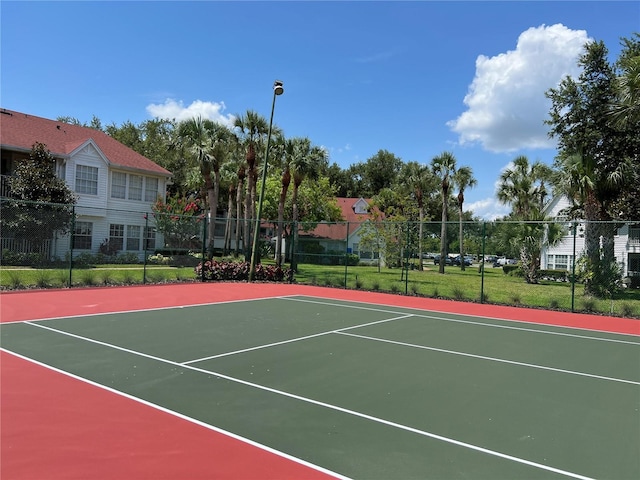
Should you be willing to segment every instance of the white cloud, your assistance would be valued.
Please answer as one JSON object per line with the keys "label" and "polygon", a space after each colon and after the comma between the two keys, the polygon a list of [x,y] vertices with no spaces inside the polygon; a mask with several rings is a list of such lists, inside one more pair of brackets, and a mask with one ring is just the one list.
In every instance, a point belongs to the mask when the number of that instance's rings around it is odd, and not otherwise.
{"label": "white cloud", "polygon": [[548,137],[548,126],[543,123],[548,117],[550,105],[544,94],[548,89],[556,87],[562,79],[568,75],[575,77],[579,74],[577,60],[589,38],[585,30],[572,30],[561,24],[528,29],[519,36],[516,49],[490,58],[480,54],[476,61],[476,75],[463,102],[469,108],[455,120],[446,123],[458,135],[460,144],[480,142],[484,149],[495,152],[508,152],[526,148],[551,148],[555,145]]}
{"label": "white cloud", "polygon": [[487,199],[482,199],[465,206],[465,210],[473,212],[473,216],[489,221],[492,221],[505,216],[510,212],[510,208],[502,204],[495,198],[485,198]]}
{"label": "white cloud", "polygon": [[162,104],[151,104],[146,107],[147,112],[154,118],[173,119],[180,121],[187,120],[193,118],[200,117],[207,119],[232,127],[235,119],[235,115],[224,115],[223,113],[226,108],[224,102],[217,103],[215,102],[205,102],[200,100],[196,100],[186,107],[184,105],[182,101],[177,101],[173,99],[168,99]]}
{"label": "white cloud", "polygon": [[[511,212],[511,207],[500,202],[497,197],[497,193],[501,184],[499,176],[494,183],[494,197],[482,199],[469,204],[465,209],[473,212],[473,215],[488,221],[492,221],[505,216]],[[509,162],[500,169],[500,175],[508,169],[512,169],[514,166],[513,161]]]}

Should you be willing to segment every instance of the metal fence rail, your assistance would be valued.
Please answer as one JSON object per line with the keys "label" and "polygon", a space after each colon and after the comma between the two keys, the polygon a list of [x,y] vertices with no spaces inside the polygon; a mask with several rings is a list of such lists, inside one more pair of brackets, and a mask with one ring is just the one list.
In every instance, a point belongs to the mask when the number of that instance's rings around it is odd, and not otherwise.
{"label": "metal fence rail", "polygon": [[[564,309],[574,311],[603,311],[608,313],[640,315],[640,222],[462,222],[446,222],[443,267],[440,263],[442,226],[441,222],[405,222],[365,221],[359,222],[284,223],[281,244],[280,264],[294,269],[296,282],[461,300]],[[205,214],[180,215],[83,207],[64,208],[58,205],[19,201],[3,198],[0,202],[0,282],[3,288],[65,286],[199,280],[193,268],[203,260],[213,256],[231,261],[249,260],[252,228],[257,224],[254,220],[217,217],[214,226]],[[264,263],[276,263],[277,224],[263,220],[260,224],[260,257]],[[596,239],[597,257],[587,255],[589,239]],[[595,282],[602,288],[595,297],[583,294]],[[460,231],[463,246],[460,258]]]}

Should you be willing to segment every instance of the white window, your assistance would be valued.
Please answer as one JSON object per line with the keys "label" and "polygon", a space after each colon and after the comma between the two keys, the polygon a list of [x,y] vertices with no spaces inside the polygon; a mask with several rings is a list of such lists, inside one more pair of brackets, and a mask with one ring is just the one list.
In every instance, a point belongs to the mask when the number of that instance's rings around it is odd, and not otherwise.
{"label": "white window", "polygon": [[127,225],[127,232],[126,251],[140,251],[141,226]]}
{"label": "white window", "polygon": [[111,224],[110,227],[109,243],[109,247],[114,250],[121,251],[123,250],[124,229],[124,225],[120,224]]}
{"label": "white window", "polygon": [[74,226],[73,239],[73,248],[83,250],[91,250],[92,246],[92,229],[93,225],[91,222],[77,221]]}
{"label": "white window", "polygon": [[111,198],[126,199],[126,188],[127,176],[125,173],[117,172],[112,172]]}
{"label": "white window", "polygon": [[573,256],[569,255],[558,255],[549,254],[547,257],[547,268],[551,270],[564,270],[568,271],[572,266],[572,262]]}
{"label": "white window", "polygon": [[640,225],[630,225],[629,228],[629,243],[633,245],[639,245],[640,243]]}
{"label": "white window", "polygon": [[155,250],[156,246],[156,231],[154,227],[144,227],[144,242],[145,250]]}
{"label": "white window", "polygon": [[136,175],[129,175],[129,200],[142,200],[143,184],[143,177]]}
{"label": "white window", "polygon": [[84,194],[97,195],[98,191],[98,168],[84,165],[76,165],[76,192]]}
{"label": "white window", "polygon": [[155,202],[158,196],[158,178],[145,177],[145,183],[144,200],[147,202]]}

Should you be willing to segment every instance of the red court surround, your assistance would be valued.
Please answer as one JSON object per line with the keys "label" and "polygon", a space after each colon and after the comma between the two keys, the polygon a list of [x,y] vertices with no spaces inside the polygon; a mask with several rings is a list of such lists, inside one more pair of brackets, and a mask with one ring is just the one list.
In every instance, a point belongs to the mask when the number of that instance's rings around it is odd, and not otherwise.
{"label": "red court surround", "polygon": [[[311,479],[330,478],[327,474],[133,400],[25,360],[3,351],[1,355],[1,420],[0,431],[1,451],[0,478],[9,480],[62,479],[191,479]],[[298,285],[229,283],[192,284],[25,291],[0,294],[0,320],[4,322],[220,302],[288,295],[305,295],[394,306],[398,306],[640,335],[640,321],[602,316],[457,302],[416,297]]]}

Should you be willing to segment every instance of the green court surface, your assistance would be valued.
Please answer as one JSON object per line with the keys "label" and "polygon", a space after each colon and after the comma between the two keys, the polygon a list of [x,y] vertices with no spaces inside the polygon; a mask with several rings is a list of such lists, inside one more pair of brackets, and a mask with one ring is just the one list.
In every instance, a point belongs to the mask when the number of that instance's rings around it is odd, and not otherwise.
{"label": "green court surface", "polygon": [[299,296],[4,324],[0,327],[2,348],[235,434],[349,478],[376,479],[526,479],[573,478],[640,479],[640,338],[635,336]]}

